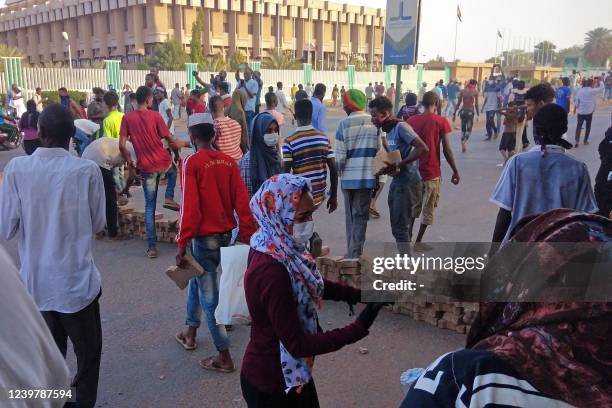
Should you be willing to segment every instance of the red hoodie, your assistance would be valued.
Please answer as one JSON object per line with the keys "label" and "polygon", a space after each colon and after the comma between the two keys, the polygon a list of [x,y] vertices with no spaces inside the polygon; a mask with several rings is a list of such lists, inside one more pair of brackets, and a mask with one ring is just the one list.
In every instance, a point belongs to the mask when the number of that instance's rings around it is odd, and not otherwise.
{"label": "red hoodie", "polygon": [[220,151],[208,150],[201,150],[185,158],[182,163],[182,174],[181,178],[182,192],[182,203],[180,215],[180,228],[176,239],[179,248],[185,248],[193,238],[231,231],[236,225],[234,217],[234,209],[238,215],[241,241],[248,243],[251,236],[255,231],[255,223],[249,207],[249,196],[245,185],[240,175],[239,168],[235,160]]}

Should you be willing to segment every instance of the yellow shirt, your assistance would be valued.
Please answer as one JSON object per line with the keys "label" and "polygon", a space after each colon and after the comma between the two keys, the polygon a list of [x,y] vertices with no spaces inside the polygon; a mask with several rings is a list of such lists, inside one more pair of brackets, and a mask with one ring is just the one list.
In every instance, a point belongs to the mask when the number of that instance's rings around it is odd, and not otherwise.
{"label": "yellow shirt", "polygon": [[119,139],[121,125],[124,114],[118,111],[110,111],[106,117],[103,122],[103,130],[104,136]]}
{"label": "yellow shirt", "polygon": [[294,97],[295,97],[298,88],[294,86],[294,87],[291,88],[291,96]]}

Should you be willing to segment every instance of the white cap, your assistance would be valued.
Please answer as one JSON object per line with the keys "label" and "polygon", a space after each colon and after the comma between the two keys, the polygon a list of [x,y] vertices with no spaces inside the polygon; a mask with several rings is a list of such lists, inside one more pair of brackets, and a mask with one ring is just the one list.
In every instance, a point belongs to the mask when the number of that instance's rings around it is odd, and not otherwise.
{"label": "white cap", "polygon": [[195,113],[188,117],[188,127],[189,127],[201,124],[214,124],[213,119],[211,114],[209,113]]}

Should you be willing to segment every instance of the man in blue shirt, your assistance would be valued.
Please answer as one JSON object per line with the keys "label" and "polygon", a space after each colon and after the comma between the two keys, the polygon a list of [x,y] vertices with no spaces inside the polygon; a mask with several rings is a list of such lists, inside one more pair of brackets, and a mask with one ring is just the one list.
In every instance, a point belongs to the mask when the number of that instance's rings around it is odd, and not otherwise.
{"label": "man in blue shirt", "polygon": [[7,140],[10,142],[15,142],[17,138],[17,134],[18,130],[16,125],[11,117],[5,114],[0,106],[0,132],[7,133]]}
{"label": "man in blue shirt", "polygon": [[257,95],[259,91],[259,84],[257,80],[253,78],[253,72],[249,69],[245,69],[244,76],[244,81],[238,86],[246,92],[247,96],[247,101],[244,108],[246,117],[247,128],[250,133],[250,126],[253,119],[255,115],[256,109],[256,103]]}
{"label": "man in blue shirt", "polygon": [[451,81],[446,89],[447,89],[447,94],[448,102],[444,114],[444,116],[448,117],[454,112],[457,102],[458,95],[460,91],[460,88],[456,81]]}
{"label": "man in blue shirt", "polygon": [[386,133],[386,143],[388,152],[399,150],[402,160],[398,163],[391,163],[381,170],[381,173],[393,176],[388,195],[391,229],[399,252],[405,253],[411,240],[412,229],[414,222],[413,206],[419,201],[422,194],[422,186],[418,163],[419,157],[429,152],[429,148],[416,133],[411,126],[392,115],[393,103],[386,96],[376,97],[369,105],[373,125]]}
{"label": "man in blue shirt", "polygon": [[312,103],[313,107],[312,121],[312,125],[315,129],[324,134],[328,133],[327,132],[326,121],[326,108],[323,102],[326,92],[326,86],[321,83],[317,83],[314,89],[313,95],[310,99]]}
{"label": "man in blue shirt", "polygon": [[561,79],[563,85],[556,89],[556,104],[560,105],[568,114],[570,109],[570,100],[572,92],[570,86],[570,82],[569,78],[565,77]]}
{"label": "man in blue shirt", "polygon": [[500,207],[493,236],[493,242],[507,241],[511,236],[513,230],[522,218],[559,208],[570,208],[592,213],[598,211],[587,167],[584,163],[564,153],[566,149],[571,149],[572,144],[561,138],[567,130],[567,112],[555,104],[545,104],[535,115],[533,122],[541,141],[541,146],[536,146],[528,152],[516,155],[509,159],[491,196],[490,201]]}

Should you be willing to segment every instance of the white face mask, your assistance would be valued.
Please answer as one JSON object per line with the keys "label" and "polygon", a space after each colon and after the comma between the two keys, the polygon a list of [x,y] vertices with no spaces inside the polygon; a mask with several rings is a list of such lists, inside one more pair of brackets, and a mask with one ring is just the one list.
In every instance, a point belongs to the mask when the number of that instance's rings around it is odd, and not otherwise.
{"label": "white face mask", "polygon": [[268,133],[264,134],[264,141],[267,146],[272,147],[276,146],[277,143],[279,139],[279,134],[277,133]]}
{"label": "white face mask", "polygon": [[312,236],[314,232],[314,221],[313,220],[300,223],[295,223],[293,227],[293,232],[292,236],[294,240],[298,243],[303,244],[307,243]]}

